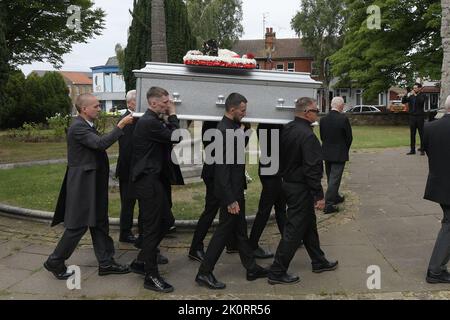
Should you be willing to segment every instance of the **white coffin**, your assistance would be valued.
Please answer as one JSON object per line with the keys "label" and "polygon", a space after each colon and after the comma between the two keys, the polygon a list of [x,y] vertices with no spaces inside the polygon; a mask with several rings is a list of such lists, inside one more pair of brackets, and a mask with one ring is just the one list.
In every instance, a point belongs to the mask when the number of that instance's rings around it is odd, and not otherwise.
{"label": "white coffin", "polygon": [[148,63],[144,69],[134,71],[137,78],[137,112],[144,113],[148,106],[146,96],[148,89],[153,86],[161,87],[167,90],[172,96],[177,106],[177,116],[183,120],[219,120],[223,117],[225,106],[225,99],[230,93],[237,92],[245,96],[248,101],[246,118],[242,121],[257,123],[287,123],[294,118],[295,101],[300,97],[309,97],[317,99],[317,90],[322,84],[311,78],[309,73],[282,72],[263,70],[248,70],[191,66],[187,66],[179,64]]}

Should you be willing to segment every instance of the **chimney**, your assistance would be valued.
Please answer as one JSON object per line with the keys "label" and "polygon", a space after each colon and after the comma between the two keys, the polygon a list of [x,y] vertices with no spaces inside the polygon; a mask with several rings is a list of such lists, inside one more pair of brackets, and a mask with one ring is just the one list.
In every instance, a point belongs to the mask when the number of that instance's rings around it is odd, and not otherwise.
{"label": "chimney", "polygon": [[270,28],[266,28],[265,41],[265,49],[268,50],[274,50],[275,46],[275,41],[276,35],[273,31],[273,29],[271,26]]}

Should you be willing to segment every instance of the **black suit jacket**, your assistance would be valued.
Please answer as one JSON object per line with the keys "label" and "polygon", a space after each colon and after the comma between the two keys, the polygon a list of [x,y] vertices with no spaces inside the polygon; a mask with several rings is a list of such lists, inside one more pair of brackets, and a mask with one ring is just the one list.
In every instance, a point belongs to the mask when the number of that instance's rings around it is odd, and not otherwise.
{"label": "black suit jacket", "polygon": [[320,135],[322,142],[323,157],[325,161],[334,162],[345,162],[349,160],[349,152],[353,139],[351,126],[349,120],[345,115],[338,112],[339,111],[332,110],[331,112],[320,120]]}
{"label": "black suit jacket", "polygon": [[419,93],[415,98],[415,102],[413,103],[414,98],[413,100],[412,96],[410,97],[404,96],[402,99],[402,103],[408,103],[409,109],[409,113],[410,115],[419,116],[424,116],[425,114],[424,112],[425,106],[427,99],[426,95],[422,93]]}
{"label": "black suit jacket", "polygon": [[429,173],[426,186],[424,198],[431,201],[441,204],[450,205],[450,173],[449,169],[450,159],[450,115],[448,114],[439,120],[427,123],[425,126],[424,135],[424,149],[427,154],[429,161]]}
{"label": "black suit jacket", "polygon": [[323,189],[321,184],[321,180],[323,176],[323,160],[322,149],[319,141],[314,133],[310,122],[296,116],[295,120],[287,124],[282,131],[281,140],[281,175],[285,181],[304,185],[311,193],[316,201],[324,198]]}
{"label": "black suit jacket", "polygon": [[[119,144],[119,155],[116,167],[116,171],[115,175],[121,180],[129,180],[130,172],[131,160],[133,148],[133,134],[137,118],[135,118],[135,123],[128,125],[123,129],[124,135],[120,137],[118,142]],[[130,114],[129,110],[121,117],[119,121]]]}
{"label": "black suit jacket", "polygon": [[59,196],[53,219],[52,226],[56,225],[64,221],[65,228],[74,229],[87,226],[92,227],[96,226],[98,221],[103,221],[108,219],[108,198],[109,164],[108,157],[105,150],[108,148],[123,135],[123,131],[116,126],[109,134],[102,136],[81,117],[76,117],[68,130],[67,141],[68,151],[67,153],[68,163],[66,172]]}
{"label": "black suit jacket", "polygon": [[[223,139],[223,159],[222,163],[214,163],[214,189],[216,197],[220,200],[222,206],[227,206],[236,201],[241,201],[244,197],[244,190],[246,189],[245,166],[245,139],[234,139],[231,141],[227,141],[226,130],[232,130],[239,134],[244,135],[244,130],[240,129],[240,124],[233,121],[226,117],[223,117],[216,128],[221,132]],[[233,148],[235,157],[232,164],[227,164],[227,153],[232,152],[227,149],[227,144],[229,148]],[[237,158],[238,153],[244,152],[244,163],[238,163]],[[239,141],[244,143],[239,143]]]}
{"label": "black suit jacket", "polygon": [[[216,129],[219,122],[217,121],[204,121],[202,127],[202,137],[203,147],[205,148],[209,145],[214,142],[214,139],[210,140],[212,141],[207,141],[203,139],[204,136],[206,131],[210,129]],[[203,165],[201,176],[203,180],[212,179],[214,178],[214,164],[209,164],[205,162]],[[212,153],[211,156],[214,156],[214,153]]]}
{"label": "black suit jacket", "polygon": [[132,182],[136,182],[144,176],[151,176],[161,180],[170,184],[184,184],[180,168],[177,164],[174,164],[171,159],[171,152],[174,144],[180,141],[172,141],[172,134],[175,130],[180,128],[178,119],[176,115],[169,116],[167,122],[159,118],[157,114],[148,109],[136,124],[133,136],[133,151],[131,160],[130,177]]}
{"label": "black suit jacket", "polygon": [[[257,133],[261,151],[262,154],[264,154],[273,159],[277,157],[279,161],[280,151],[280,141],[283,125],[281,124],[266,124],[260,123],[257,128]],[[265,168],[270,167],[274,164],[271,163],[265,164],[259,162],[258,172],[259,176],[266,177],[271,177],[266,175],[261,175],[261,168]],[[266,130],[267,138],[266,143],[262,143],[261,138],[261,132],[263,132],[259,130]],[[272,131],[276,131],[274,130],[278,130],[278,141],[272,141]],[[271,154],[272,150],[272,144],[278,144],[278,154]],[[279,171],[280,171],[278,167],[277,173],[271,176],[280,177]]]}

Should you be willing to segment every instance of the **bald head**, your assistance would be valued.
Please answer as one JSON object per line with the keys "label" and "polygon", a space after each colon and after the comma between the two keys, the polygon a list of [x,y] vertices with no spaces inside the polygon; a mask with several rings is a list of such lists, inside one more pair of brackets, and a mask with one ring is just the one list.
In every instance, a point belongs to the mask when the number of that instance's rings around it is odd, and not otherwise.
{"label": "bald head", "polygon": [[93,95],[89,93],[85,93],[87,94],[82,94],[77,97],[75,104],[77,110],[81,115],[82,111],[82,108],[90,105],[94,99],[96,100],[97,98]]}
{"label": "bald head", "polygon": [[77,97],[76,102],[76,107],[79,114],[82,117],[86,120],[91,121],[91,122],[98,118],[99,115],[101,111],[101,107],[99,102],[98,100],[94,95],[90,94],[82,94]]}

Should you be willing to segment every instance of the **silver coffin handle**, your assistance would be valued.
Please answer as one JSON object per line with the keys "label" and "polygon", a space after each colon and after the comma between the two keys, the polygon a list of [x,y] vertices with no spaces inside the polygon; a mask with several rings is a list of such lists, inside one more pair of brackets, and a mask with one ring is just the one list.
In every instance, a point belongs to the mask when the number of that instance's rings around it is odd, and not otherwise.
{"label": "silver coffin handle", "polygon": [[219,107],[224,107],[225,105],[225,96],[223,95],[219,95],[216,104]]}
{"label": "silver coffin handle", "polygon": [[280,97],[277,101],[276,109],[286,110],[290,110],[295,109],[295,104],[294,102],[294,106],[287,106],[283,105],[285,104],[285,99],[281,98]]}
{"label": "silver coffin handle", "polygon": [[182,103],[182,99],[181,101],[180,96],[181,98],[180,93],[176,92],[173,93],[173,98],[174,98],[173,102],[178,105]]}

